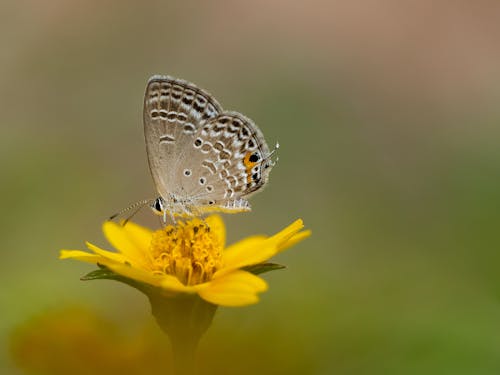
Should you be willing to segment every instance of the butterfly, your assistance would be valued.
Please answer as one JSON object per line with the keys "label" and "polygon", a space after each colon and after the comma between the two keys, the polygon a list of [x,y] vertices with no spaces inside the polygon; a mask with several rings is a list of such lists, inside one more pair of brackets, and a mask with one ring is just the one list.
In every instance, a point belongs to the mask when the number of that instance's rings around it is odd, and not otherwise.
{"label": "butterfly", "polygon": [[262,189],[268,181],[270,172],[278,158],[272,159],[279,144],[271,152],[261,131],[253,121],[240,113],[232,111],[225,111],[213,96],[206,91],[187,81],[168,76],[154,75],[148,81],[145,93],[143,115],[144,130],[149,166],[159,197],[151,202],[151,207],[155,213],[162,215],[165,222],[167,216],[200,216],[206,213],[216,211],[230,213],[250,211],[251,207],[247,198]]}

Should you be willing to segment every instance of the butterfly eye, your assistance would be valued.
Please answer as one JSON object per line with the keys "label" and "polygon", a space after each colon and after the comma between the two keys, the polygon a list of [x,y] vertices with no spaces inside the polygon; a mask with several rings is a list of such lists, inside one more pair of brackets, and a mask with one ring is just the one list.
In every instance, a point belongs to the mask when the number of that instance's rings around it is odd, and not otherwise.
{"label": "butterfly eye", "polygon": [[152,210],[157,212],[161,214],[162,213],[164,209],[163,205],[163,201],[161,197],[160,197],[156,199],[155,200],[151,206]]}

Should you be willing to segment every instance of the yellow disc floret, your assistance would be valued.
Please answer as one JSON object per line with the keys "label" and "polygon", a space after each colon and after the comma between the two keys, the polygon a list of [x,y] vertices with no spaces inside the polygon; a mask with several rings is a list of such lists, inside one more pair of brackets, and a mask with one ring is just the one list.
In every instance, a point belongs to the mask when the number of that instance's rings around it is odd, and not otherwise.
{"label": "yellow disc floret", "polygon": [[175,276],[185,285],[194,285],[210,281],[216,271],[222,268],[222,255],[223,245],[220,241],[219,237],[210,231],[210,227],[202,220],[196,219],[188,222],[179,222],[174,226],[170,225],[153,233],[150,247],[151,265],[153,273],[159,275],[171,275]]}

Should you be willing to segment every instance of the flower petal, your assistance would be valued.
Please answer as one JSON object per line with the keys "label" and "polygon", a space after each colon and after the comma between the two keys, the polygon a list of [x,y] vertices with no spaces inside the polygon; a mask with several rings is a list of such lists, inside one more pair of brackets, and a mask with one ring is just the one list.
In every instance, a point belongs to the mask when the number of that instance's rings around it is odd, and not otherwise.
{"label": "flower petal", "polygon": [[111,264],[104,264],[115,273],[130,279],[154,286],[160,287],[163,280],[164,276],[158,276],[140,269],[134,267],[130,265],[121,263],[115,263]]}
{"label": "flower petal", "polygon": [[92,251],[98,255],[100,255],[100,256],[114,261],[120,263],[130,262],[127,257],[120,253],[113,252],[102,249],[88,242],[86,242],[86,246]]}
{"label": "flower petal", "polygon": [[302,235],[297,233],[304,227],[302,220],[298,219],[293,223],[273,236],[266,239],[262,236],[256,236],[250,237],[227,248],[223,255],[224,259],[224,268],[218,271],[214,276],[217,277],[239,268],[260,263],[266,261],[281,251],[300,241],[308,236],[311,232],[303,232],[307,234]]}
{"label": "flower petal", "polygon": [[105,266],[111,269],[116,266],[125,265],[122,263],[117,263],[116,261],[109,258],[79,250],[61,250],[59,258],[62,259],[74,259],[94,264],[97,264]]}
{"label": "flower petal", "polygon": [[196,293],[196,288],[193,286],[187,286],[181,283],[175,276],[169,275],[165,275],[161,283],[161,287],[169,291],[185,293],[190,293],[188,294]]}
{"label": "flower petal", "polygon": [[176,277],[169,275],[156,275],[134,267],[130,265],[114,259],[110,259],[107,255],[111,254],[123,257],[123,254],[111,253],[100,249],[88,243],[89,247],[92,247],[99,252],[108,253],[104,255],[93,254],[79,250],[61,250],[59,258],[62,259],[74,259],[91,263],[105,266],[115,273],[130,279],[165,289],[165,290],[175,292],[196,293],[195,287],[189,286],[184,286]]}
{"label": "flower petal", "polygon": [[304,226],[302,219],[299,219],[294,222],[276,234],[270,237],[268,240],[271,243],[273,243],[279,248],[285,244],[291,237],[301,230]]}
{"label": "flower petal", "polygon": [[311,236],[312,233],[311,230],[306,230],[297,233],[291,237],[291,238],[280,245],[277,252],[281,252],[289,248],[307,238]]}
{"label": "flower petal", "polygon": [[122,226],[129,236],[130,240],[134,243],[137,248],[143,250],[148,250],[151,242],[152,230],[148,228],[139,225],[133,222],[129,221],[124,225]]}
{"label": "flower petal", "polygon": [[143,265],[146,258],[144,253],[148,250],[151,237],[151,231],[134,223],[130,222],[123,226],[113,222],[108,221],[103,224],[103,231],[108,241],[119,251],[130,259]]}
{"label": "flower petal", "polygon": [[226,230],[225,225],[222,219],[219,215],[212,215],[208,217],[205,220],[209,227],[211,232],[215,234],[219,240],[223,248],[225,246],[226,236]]}
{"label": "flower petal", "polygon": [[246,248],[248,247],[253,248],[258,246],[269,237],[262,235],[255,235],[246,238],[235,243],[227,247],[224,251],[224,256],[229,256],[227,257],[233,256],[232,253],[235,252],[237,253],[241,248]]}
{"label": "flower petal", "polygon": [[224,267],[215,274],[215,277],[246,266],[260,263],[266,261],[277,253],[277,247],[273,244],[269,244],[263,237],[255,236],[243,240],[227,249],[223,254]]}
{"label": "flower petal", "polygon": [[99,262],[102,258],[101,256],[83,251],[79,250],[61,250],[60,252],[59,259],[74,259],[87,262],[94,263],[94,264]]}
{"label": "flower petal", "polygon": [[257,293],[267,290],[267,283],[260,278],[248,272],[244,271],[238,270],[212,280],[211,282],[197,286],[200,297],[213,304],[225,306],[242,306],[257,303],[258,299]]}

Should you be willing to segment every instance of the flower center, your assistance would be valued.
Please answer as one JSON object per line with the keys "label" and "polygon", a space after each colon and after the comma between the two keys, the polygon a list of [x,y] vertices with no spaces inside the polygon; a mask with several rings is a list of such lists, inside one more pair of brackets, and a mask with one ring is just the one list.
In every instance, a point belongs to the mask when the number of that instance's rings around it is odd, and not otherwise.
{"label": "flower center", "polygon": [[162,229],[158,230],[153,233],[150,247],[150,251],[153,273],[160,275],[166,274],[175,276],[185,285],[193,285],[202,283],[211,280],[215,272],[222,267],[222,249],[223,245],[216,234],[212,232],[206,223],[198,218],[193,220],[185,222],[178,222],[175,226],[169,225]]}

